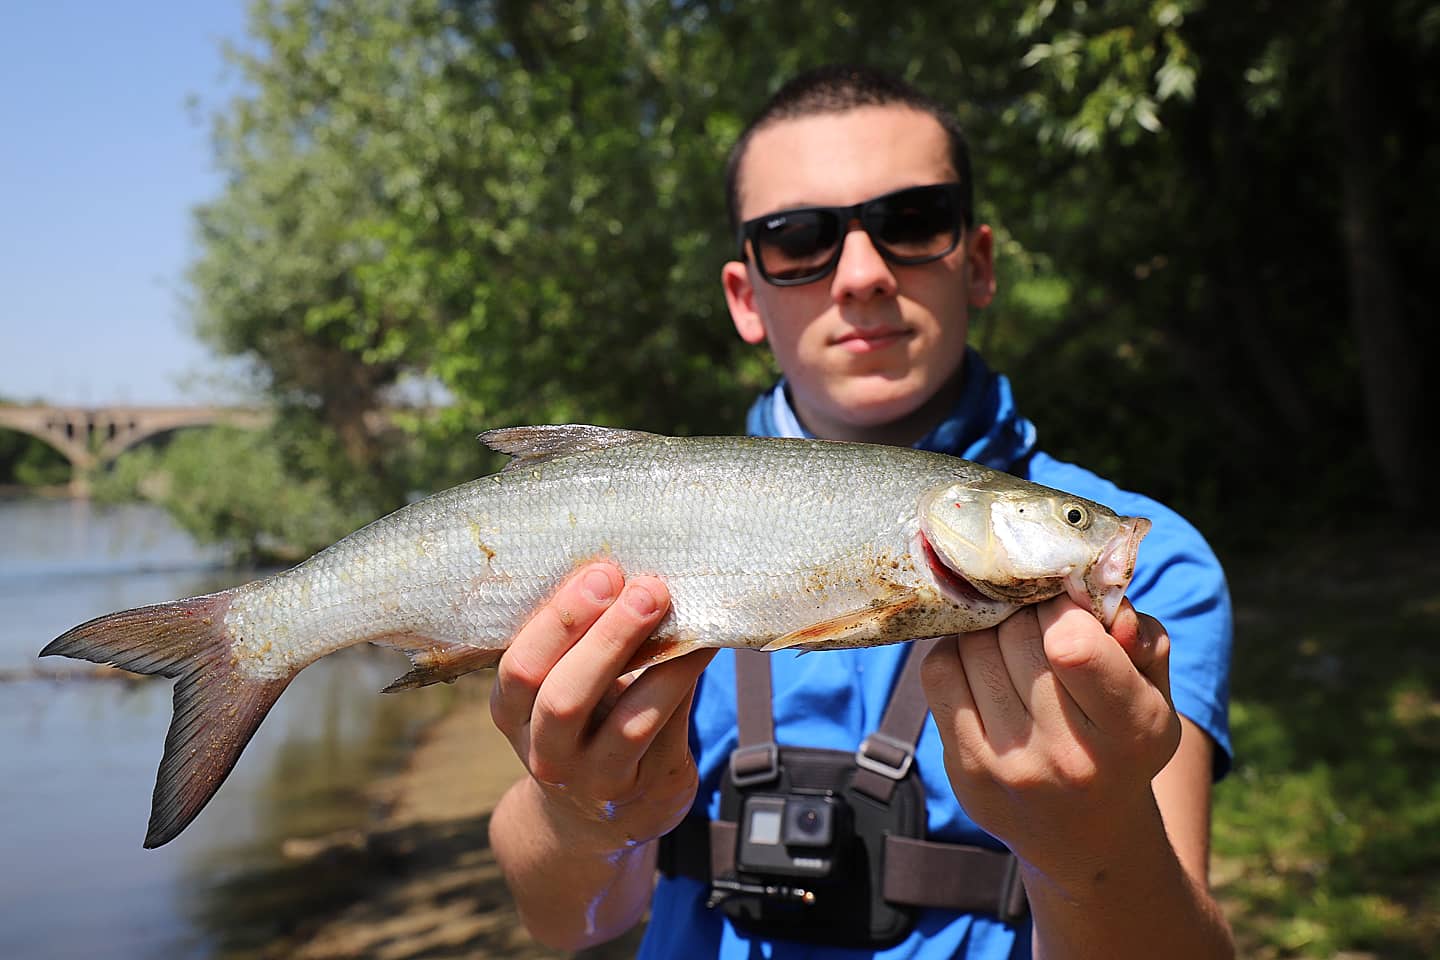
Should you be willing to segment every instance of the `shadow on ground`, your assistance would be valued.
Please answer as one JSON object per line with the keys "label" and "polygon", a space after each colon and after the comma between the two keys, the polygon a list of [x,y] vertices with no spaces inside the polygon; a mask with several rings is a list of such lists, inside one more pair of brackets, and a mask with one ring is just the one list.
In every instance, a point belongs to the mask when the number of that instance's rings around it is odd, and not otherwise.
{"label": "shadow on ground", "polygon": [[533,941],[520,925],[510,896],[488,844],[489,815],[378,830],[365,835],[340,835],[314,844],[284,866],[240,876],[213,887],[213,902],[204,917],[228,960],[435,960],[442,958],[574,958],[580,960],[617,960],[635,955],[640,931],[604,946],[574,954],[547,949]]}

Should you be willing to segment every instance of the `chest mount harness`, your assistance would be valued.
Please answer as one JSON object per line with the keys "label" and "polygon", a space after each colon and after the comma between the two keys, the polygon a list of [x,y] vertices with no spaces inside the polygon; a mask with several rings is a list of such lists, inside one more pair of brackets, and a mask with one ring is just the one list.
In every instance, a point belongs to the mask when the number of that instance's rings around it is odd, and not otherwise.
{"label": "chest mount harness", "polygon": [[905,939],[923,908],[989,915],[1011,925],[1026,918],[1028,907],[1015,856],[1007,851],[925,839],[926,817],[924,787],[914,766],[915,751],[928,711],[920,680],[920,663],[935,641],[914,641],[877,730],[866,737],[855,752],[778,745],[774,739],[770,655],[745,649],[735,651],[738,743],[722,778],[720,820],[690,816],[660,841],[659,862],[663,873],[694,878],[709,887],[708,907],[720,910],[746,935],[822,944],[884,948]]}

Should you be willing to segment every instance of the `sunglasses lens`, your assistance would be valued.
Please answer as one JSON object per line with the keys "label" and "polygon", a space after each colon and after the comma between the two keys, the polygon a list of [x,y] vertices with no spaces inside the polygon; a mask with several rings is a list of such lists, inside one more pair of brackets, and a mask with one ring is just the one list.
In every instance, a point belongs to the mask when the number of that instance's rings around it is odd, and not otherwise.
{"label": "sunglasses lens", "polygon": [[754,249],[766,272],[773,280],[793,282],[807,277],[818,276],[827,271],[838,247],[840,231],[837,215],[825,210],[799,210],[775,214],[765,219],[754,236]]}
{"label": "sunglasses lens", "polygon": [[943,256],[953,249],[958,240],[962,217],[953,192],[942,186],[928,186],[902,191],[873,202],[865,211],[865,227],[891,257],[900,262],[922,262]]}

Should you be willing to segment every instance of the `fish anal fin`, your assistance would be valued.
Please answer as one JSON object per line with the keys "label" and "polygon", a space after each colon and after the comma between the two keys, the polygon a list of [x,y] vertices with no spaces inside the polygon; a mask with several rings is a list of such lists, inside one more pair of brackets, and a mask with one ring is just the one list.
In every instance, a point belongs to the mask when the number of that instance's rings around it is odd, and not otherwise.
{"label": "fish anal fin", "polygon": [[530,466],[557,458],[625,445],[648,439],[654,439],[657,435],[646,432],[581,424],[519,426],[493,429],[480,434],[479,439],[490,449],[513,457],[504,470]]}
{"label": "fish anal fin", "polygon": [[381,692],[388,693],[417,688],[440,682],[452,682],[461,676],[482,669],[495,667],[504,650],[454,641],[445,641],[412,634],[395,634],[371,639],[371,643],[400,650],[406,654],[411,663],[411,670],[385,687]]}
{"label": "fish anal fin", "polygon": [[768,652],[797,648],[805,650],[836,649],[909,639],[899,627],[912,619],[909,615],[920,599],[913,591],[898,591],[891,596],[859,610],[849,612],[799,628],[768,642],[758,649]]}
{"label": "fish anal fin", "polygon": [[692,638],[670,637],[659,638],[653,637],[643,643],[621,672],[628,673],[665,662],[685,655],[708,645]]}

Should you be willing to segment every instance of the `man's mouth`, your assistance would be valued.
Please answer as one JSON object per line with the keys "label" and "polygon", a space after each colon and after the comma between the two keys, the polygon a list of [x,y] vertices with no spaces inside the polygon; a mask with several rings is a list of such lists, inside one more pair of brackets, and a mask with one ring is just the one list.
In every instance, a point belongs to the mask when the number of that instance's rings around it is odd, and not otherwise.
{"label": "man's mouth", "polygon": [[837,346],[851,353],[867,353],[889,348],[908,340],[911,334],[907,329],[888,329],[874,330],[852,330],[838,337],[835,342]]}

